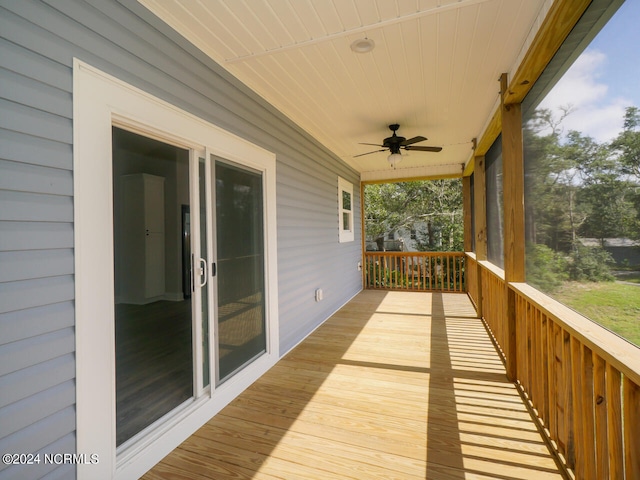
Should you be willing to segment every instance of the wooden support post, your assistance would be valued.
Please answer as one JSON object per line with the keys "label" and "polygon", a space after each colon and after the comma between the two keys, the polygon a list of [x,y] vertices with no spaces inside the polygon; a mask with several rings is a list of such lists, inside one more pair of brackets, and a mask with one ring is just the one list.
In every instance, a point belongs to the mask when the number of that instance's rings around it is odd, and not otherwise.
{"label": "wooden support post", "polygon": [[525,282],[525,233],[524,204],[524,171],[521,104],[506,104],[505,99],[508,94],[508,82],[506,73],[501,76],[502,151],[503,169],[503,200],[504,222],[504,262],[506,297],[507,299],[505,317],[507,324],[506,344],[503,348],[505,353],[507,376],[512,382],[518,378],[517,366],[516,315],[515,295],[509,287],[511,282]]}
{"label": "wooden support post", "polygon": [[463,248],[466,253],[472,251],[472,216],[473,212],[471,212],[471,180],[469,176],[462,177],[463,199],[463,225],[464,233]]}
{"label": "wooden support post", "polygon": [[475,230],[475,248],[477,264],[477,305],[476,305],[478,317],[483,318],[483,302],[482,275],[482,268],[479,262],[487,259],[487,229],[486,206],[486,189],[485,166],[485,156],[479,156],[474,159],[475,166],[474,169],[474,208]]}
{"label": "wooden support post", "polygon": [[365,289],[367,288],[367,280],[368,268],[365,255],[366,249],[365,215],[365,184],[362,182],[360,182],[360,210],[361,232],[361,253],[362,257],[361,264],[361,274],[362,288]]}

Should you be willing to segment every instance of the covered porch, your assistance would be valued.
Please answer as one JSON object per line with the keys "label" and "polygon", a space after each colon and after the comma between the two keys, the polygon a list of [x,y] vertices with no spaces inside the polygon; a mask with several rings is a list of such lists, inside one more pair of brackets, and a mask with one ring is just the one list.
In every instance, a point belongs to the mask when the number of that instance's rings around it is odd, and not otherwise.
{"label": "covered porch", "polygon": [[564,478],[514,384],[508,381],[502,360],[467,293],[363,290],[268,372],[146,474],[144,479],[291,479],[364,478],[369,479]]}

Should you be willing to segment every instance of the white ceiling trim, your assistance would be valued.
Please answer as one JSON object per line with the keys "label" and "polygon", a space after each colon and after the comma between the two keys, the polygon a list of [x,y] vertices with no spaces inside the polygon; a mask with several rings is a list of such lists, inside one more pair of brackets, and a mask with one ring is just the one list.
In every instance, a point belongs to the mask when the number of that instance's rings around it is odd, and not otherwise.
{"label": "white ceiling trim", "polygon": [[464,169],[464,163],[454,164],[436,165],[416,167],[369,171],[365,171],[361,173],[361,182],[376,182],[387,181],[391,182],[423,178],[452,177],[462,177]]}
{"label": "white ceiling trim", "polygon": [[236,64],[267,55],[271,55],[325,42],[348,36],[364,33],[397,24],[432,15],[439,14],[444,12],[487,2],[493,0],[458,0],[457,3],[433,7],[429,9],[377,22],[373,24],[366,25],[356,28],[350,29],[301,42],[280,46],[280,47],[224,60],[224,64]]}

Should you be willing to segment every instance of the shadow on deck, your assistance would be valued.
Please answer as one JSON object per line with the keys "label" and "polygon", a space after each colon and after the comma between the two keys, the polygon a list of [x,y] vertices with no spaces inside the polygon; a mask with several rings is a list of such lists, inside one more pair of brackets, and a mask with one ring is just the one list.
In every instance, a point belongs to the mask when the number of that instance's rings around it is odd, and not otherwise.
{"label": "shadow on deck", "polygon": [[410,479],[530,479],[563,478],[513,384],[507,381],[501,360],[466,294],[366,291],[358,295],[235,400],[145,475],[145,479]]}

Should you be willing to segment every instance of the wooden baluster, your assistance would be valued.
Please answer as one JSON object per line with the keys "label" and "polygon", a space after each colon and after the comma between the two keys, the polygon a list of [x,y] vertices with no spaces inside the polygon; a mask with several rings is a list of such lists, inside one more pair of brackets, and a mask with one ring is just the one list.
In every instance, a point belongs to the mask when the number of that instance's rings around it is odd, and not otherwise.
{"label": "wooden baluster", "polygon": [[[522,380],[525,382],[526,391],[532,391],[532,373],[531,373],[533,353],[533,321],[531,311],[531,304],[524,300],[525,306],[520,308],[520,314],[516,316],[516,320],[521,322],[517,331],[519,335],[518,342],[521,347],[518,351],[522,352],[517,362]],[[518,296],[516,296],[516,309],[518,303],[522,304],[523,300]],[[521,368],[520,367],[520,362],[523,362]]]}
{"label": "wooden baluster", "polygon": [[548,354],[547,358],[548,366],[548,379],[549,407],[548,426],[551,438],[557,441],[557,411],[556,407],[557,397],[556,393],[557,385],[555,371],[556,373],[555,323],[549,318],[547,320],[547,328]]}
{"label": "wooden baluster", "polygon": [[604,360],[598,355],[594,353],[594,374],[595,428],[596,456],[596,478],[601,479],[609,479],[608,450],[607,411],[606,378],[606,365]]}
{"label": "wooden baluster", "polygon": [[597,480],[597,472],[595,426],[595,410],[596,406],[594,392],[594,356],[592,350],[586,346],[583,346],[582,360],[583,362],[583,376],[582,380],[584,393],[583,400],[583,409],[584,413],[583,420],[583,442],[582,442],[584,453],[584,476],[585,480]]}
{"label": "wooden baluster", "polygon": [[574,453],[575,457],[574,470],[577,478],[585,478],[585,465],[583,440],[585,435],[584,430],[584,418],[586,414],[584,410],[584,399],[586,394],[583,383],[583,369],[582,344],[575,337],[571,337],[571,361],[572,365],[571,374],[571,379],[573,395],[573,401],[572,405],[573,415],[572,429],[574,441]]}
{"label": "wooden baluster", "polygon": [[411,267],[410,263],[410,259],[407,255],[404,258],[405,279],[405,285],[407,290],[411,289],[410,282]]}
{"label": "wooden baluster", "polygon": [[427,273],[428,269],[427,266],[428,258],[427,256],[423,256],[422,258],[421,256],[421,267],[422,283],[422,287],[423,291],[428,289],[427,282]]}
{"label": "wooden baluster", "polygon": [[549,338],[549,322],[546,314],[542,313],[541,320],[541,361],[542,369],[541,380],[543,388],[541,392],[542,400],[542,406],[539,410],[546,425],[549,429],[550,415],[550,393],[549,389],[550,381],[549,362],[551,358]]}
{"label": "wooden baluster", "polygon": [[566,413],[566,392],[564,382],[565,359],[564,356],[564,336],[562,327],[555,323],[554,330],[555,366],[554,379],[556,387],[555,391],[556,397],[554,408],[556,412],[555,438],[558,443],[558,449],[566,458],[567,450]]}
{"label": "wooden baluster", "polygon": [[573,393],[572,375],[573,367],[571,352],[571,335],[566,329],[563,333],[563,348],[564,370],[563,381],[564,413],[564,424],[566,451],[565,451],[567,466],[571,469],[575,469],[575,439],[573,425],[573,417],[574,413],[573,408]]}
{"label": "wooden baluster", "polygon": [[623,478],[623,463],[622,424],[622,400],[621,389],[622,381],[620,372],[608,363],[606,369],[607,419],[609,472],[610,478],[614,479]]}
{"label": "wooden baluster", "polygon": [[533,312],[534,332],[534,336],[533,343],[534,345],[532,362],[533,380],[534,401],[538,410],[543,403],[542,398],[542,391],[541,382],[543,378],[541,374],[542,373],[541,350],[541,332],[542,328],[541,315],[540,309],[534,308]]}
{"label": "wooden baluster", "polygon": [[628,480],[640,478],[640,440],[640,387],[625,376],[623,389],[624,397],[624,446],[625,468],[625,478]]}

